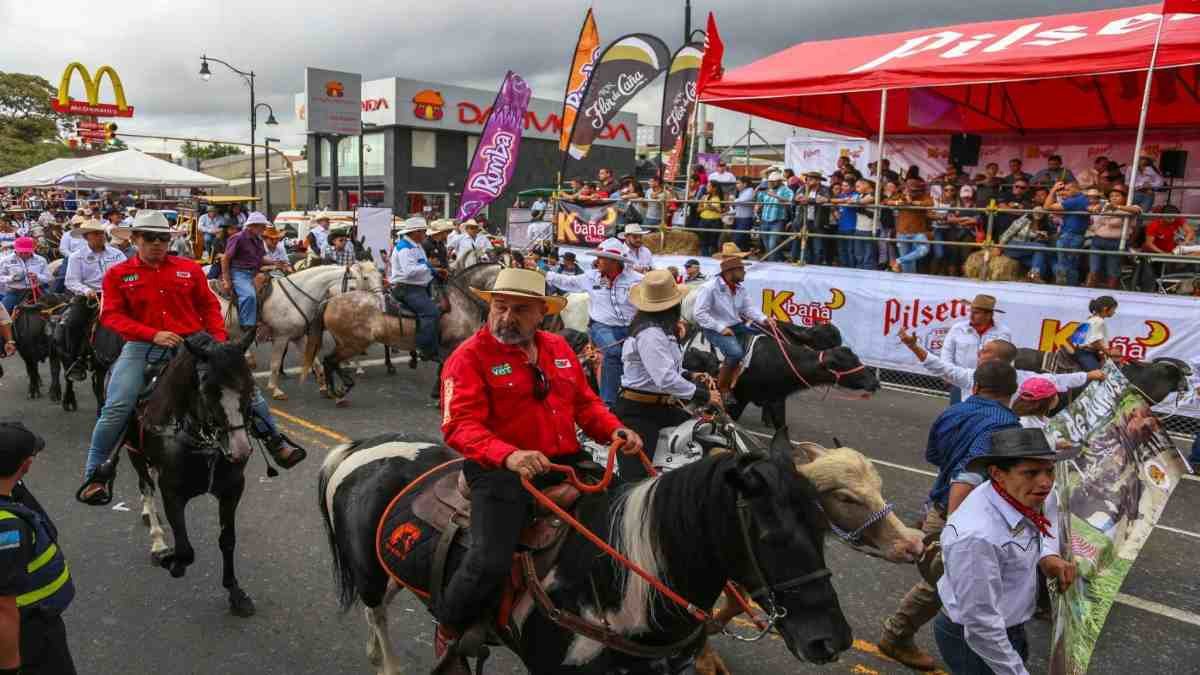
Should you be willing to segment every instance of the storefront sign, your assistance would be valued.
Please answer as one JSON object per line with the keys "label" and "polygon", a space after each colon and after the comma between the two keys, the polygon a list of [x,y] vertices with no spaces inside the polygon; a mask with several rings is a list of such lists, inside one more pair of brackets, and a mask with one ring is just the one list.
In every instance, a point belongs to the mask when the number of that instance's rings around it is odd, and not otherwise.
{"label": "storefront sign", "polygon": [[306,124],[306,131],[310,133],[357,135],[361,132],[362,100],[362,80],[360,74],[307,67],[305,71],[305,99],[301,116]]}
{"label": "storefront sign", "polygon": [[[51,98],[51,106],[55,111],[66,114],[99,117],[132,117],[135,109],[127,104],[122,84],[119,76],[111,66],[104,65],[97,69],[94,80],[87,68],[78,62],[72,62],[67,66],[62,75],[56,97]],[[82,101],[70,97],[70,85],[75,72],[79,73],[83,83],[86,99]],[[107,75],[112,86],[115,103],[100,103],[99,98],[100,84]]]}

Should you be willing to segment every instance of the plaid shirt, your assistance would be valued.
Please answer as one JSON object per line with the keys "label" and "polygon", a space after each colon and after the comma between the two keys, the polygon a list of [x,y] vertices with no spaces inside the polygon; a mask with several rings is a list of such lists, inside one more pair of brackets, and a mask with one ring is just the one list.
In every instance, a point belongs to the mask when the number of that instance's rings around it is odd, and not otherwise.
{"label": "plaid shirt", "polygon": [[1019,419],[1010,409],[997,402],[977,396],[973,396],[960,403],[949,407],[934,421],[929,433],[925,459],[940,468],[928,501],[943,508],[947,507],[952,482],[964,473],[968,460],[991,452],[991,434],[997,430],[1019,427]]}
{"label": "plaid shirt", "polygon": [[355,264],[356,260],[356,252],[353,242],[347,241],[344,247],[340,250],[336,249],[331,245],[326,246],[323,257],[326,261],[345,266]]}

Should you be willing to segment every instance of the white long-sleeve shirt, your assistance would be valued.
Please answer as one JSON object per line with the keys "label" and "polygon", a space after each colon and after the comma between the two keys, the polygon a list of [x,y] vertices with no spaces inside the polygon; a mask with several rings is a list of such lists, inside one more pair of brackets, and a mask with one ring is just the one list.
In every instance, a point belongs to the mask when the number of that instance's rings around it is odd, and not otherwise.
{"label": "white long-sleeve shirt", "polygon": [[[928,354],[923,365],[930,373],[941,378],[948,383],[961,389],[964,393],[972,391],[974,384],[974,373],[975,369],[946,363],[943,359],[933,354]],[[1040,374],[1031,371],[1016,369],[1018,386],[1031,377],[1041,377],[1052,381],[1059,392],[1066,392],[1074,388],[1086,385],[1088,381],[1086,372],[1059,374]],[[1015,394],[1013,400],[1017,399]]]}
{"label": "white long-sleeve shirt", "polygon": [[643,275],[627,268],[611,283],[594,268],[578,275],[573,275],[551,272],[547,274],[547,284],[566,292],[585,292],[589,294],[589,318],[593,321],[612,326],[629,326],[637,310],[629,301],[629,290],[642,279]]}
{"label": "white long-sleeve shirt", "polygon": [[284,241],[281,238],[276,244],[274,248],[267,246],[267,252],[264,257],[264,261],[290,263]]}
{"label": "white long-sleeve shirt", "polygon": [[97,252],[87,247],[72,254],[67,262],[64,283],[66,289],[76,294],[85,294],[90,291],[99,293],[102,289],[102,280],[107,270],[116,265],[126,261],[125,253],[111,246],[106,246],[104,250]]}
{"label": "white long-sleeve shirt", "polygon": [[653,255],[649,248],[644,245],[639,246],[636,250],[627,244],[622,244],[624,254],[631,262],[632,267],[637,271],[643,272],[652,269],[653,265]]}
{"label": "white long-sleeve shirt", "polygon": [[692,399],[695,393],[696,385],[682,377],[683,352],[677,340],[665,333],[660,327],[650,326],[625,340],[622,347],[623,370],[621,380],[622,387],[645,392],[667,394],[682,400]]}
{"label": "white long-sleeve shirt", "polygon": [[68,258],[76,251],[82,249],[87,248],[87,241],[82,237],[76,237],[71,235],[70,231],[64,231],[60,239],[59,248],[59,252],[63,258]]}
{"label": "white long-sleeve shirt", "polygon": [[454,241],[453,247],[448,246],[448,253],[460,260],[472,250],[478,250],[480,255],[491,251],[492,247],[491,241],[486,235],[481,232],[472,239],[469,235],[463,234]]}
{"label": "white long-sleeve shirt", "polygon": [[941,359],[947,363],[973,369],[977,364],[978,353],[984,344],[993,340],[1001,339],[1012,342],[1012,332],[1006,325],[993,323],[982,335],[967,320],[953,324],[945,337],[940,355]]}
{"label": "white long-sleeve shirt", "polygon": [[767,318],[751,300],[749,292],[743,284],[739,284],[732,292],[723,277],[717,276],[702,284],[697,294],[693,311],[696,322],[700,327],[718,332],[747,321],[766,322]]}
{"label": "white long-sleeve shirt", "polygon": [[0,275],[8,289],[30,289],[28,275],[34,275],[40,284],[48,284],[51,280],[51,276],[48,270],[48,264],[44,257],[33,253],[28,259],[23,259],[19,254],[11,253],[0,260]]}
{"label": "white long-sleeve shirt", "polygon": [[390,259],[391,274],[389,278],[389,283],[396,284],[426,286],[433,281],[433,273],[423,247],[405,236],[399,240],[393,249]]}
{"label": "white long-sleeve shirt", "polygon": [[1057,498],[1052,491],[1042,510],[1050,523],[1050,537],[1043,537],[1034,525],[1003,499],[988,480],[972,491],[949,519],[940,537],[946,571],[936,586],[945,610],[951,621],[963,626],[966,643],[998,675],[1028,675],[1028,671],[1007,637],[1007,629],[1024,624],[1034,615],[1037,595],[1037,565],[1042,558],[1058,554],[1059,545]]}

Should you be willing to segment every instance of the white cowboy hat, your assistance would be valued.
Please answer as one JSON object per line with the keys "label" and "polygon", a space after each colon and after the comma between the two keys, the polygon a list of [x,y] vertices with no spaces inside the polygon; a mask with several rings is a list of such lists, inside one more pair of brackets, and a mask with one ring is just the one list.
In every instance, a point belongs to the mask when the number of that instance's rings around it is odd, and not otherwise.
{"label": "white cowboy hat", "polygon": [[159,210],[143,209],[138,212],[134,219],[133,224],[131,229],[135,232],[156,232],[170,234],[173,232],[169,223],[165,216]]}
{"label": "white cowboy hat", "polygon": [[642,280],[632,287],[629,293],[629,302],[634,305],[637,309],[648,312],[656,312],[668,309],[682,302],[689,290],[686,286],[676,284],[673,276],[669,270],[653,270],[645,274]]}
{"label": "white cowboy hat", "polygon": [[783,179],[783,174],[778,171],[773,171],[767,175],[767,182],[781,182]]}
{"label": "white cowboy hat", "polygon": [[595,258],[602,258],[612,260],[626,264],[630,262],[621,248],[610,246],[606,246],[602,244],[600,248],[597,248],[594,252]]}
{"label": "white cowboy hat", "polygon": [[486,302],[490,303],[493,295],[500,295],[541,299],[547,303],[547,314],[552,315],[558,314],[567,304],[567,298],[562,296],[547,295],[545,277],[542,273],[535,270],[516,268],[505,268],[500,271],[496,278],[492,289],[486,290],[475,288],[471,289],[474,293]]}
{"label": "white cowboy hat", "polygon": [[423,231],[428,229],[429,225],[426,219],[420,216],[415,216],[407,219],[394,230],[399,234],[406,234],[418,231]]}
{"label": "white cowboy hat", "polygon": [[328,213],[324,211],[314,212],[310,217],[310,222],[317,222],[323,220],[329,221],[330,217]]}
{"label": "white cowboy hat", "polygon": [[260,212],[256,211],[249,214],[249,215],[244,223],[244,228],[253,225],[262,225],[267,226],[272,225],[265,215]]}
{"label": "white cowboy hat", "polygon": [[132,228],[121,225],[107,225],[106,229],[110,238],[115,241],[117,240],[128,241],[132,236]]}
{"label": "white cowboy hat", "polygon": [[89,232],[99,232],[103,233],[107,231],[103,223],[96,219],[91,219],[84,222],[77,227],[71,230],[71,235],[74,237],[80,237]]}
{"label": "white cowboy hat", "polygon": [[648,230],[644,230],[639,224],[633,223],[625,226],[623,233],[626,235],[645,235],[652,233]]}
{"label": "white cowboy hat", "polygon": [[465,221],[460,224],[464,229],[471,227],[482,228],[482,225],[472,218]]}
{"label": "white cowboy hat", "polygon": [[74,226],[82,224],[88,220],[82,215],[76,214],[70,219],[69,224]]}

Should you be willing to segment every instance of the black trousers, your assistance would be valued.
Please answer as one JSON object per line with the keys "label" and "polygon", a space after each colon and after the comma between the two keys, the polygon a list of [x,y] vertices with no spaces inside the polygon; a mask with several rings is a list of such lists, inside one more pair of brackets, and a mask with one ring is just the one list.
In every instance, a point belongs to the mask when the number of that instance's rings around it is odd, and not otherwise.
{"label": "black trousers", "polygon": [[[664,405],[643,403],[619,397],[614,412],[620,420],[642,438],[647,458],[653,459],[661,429],[677,426],[690,419],[690,415],[683,409],[673,405]],[[633,482],[649,477],[645,468],[637,456],[618,454],[618,466],[621,480],[625,482]]]}
{"label": "black trousers", "polygon": [[61,615],[48,615],[36,611],[22,618],[20,630],[20,648],[22,660],[21,671],[23,675],[75,675],[76,671],[69,649],[65,626]]}
{"label": "black trousers", "polygon": [[[471,546],[433,611],[439,622],[461,630],[474,623],[499,600],[499,594],[512,567],[512,558],[517,549],[521,531],[529,522],[533,512],[533,498],[521,484],[519,474],[503,468],[490,469],[469,460],[463,464],[463,473],[470,487],[472,504],[470,529]],[[592,461],[590,455],[581,452],[574,455],[550,458],[554,463],[573,466]],[[539,477],[532,482],[540,488],[561,482],[562,474],[550,473]]]}

